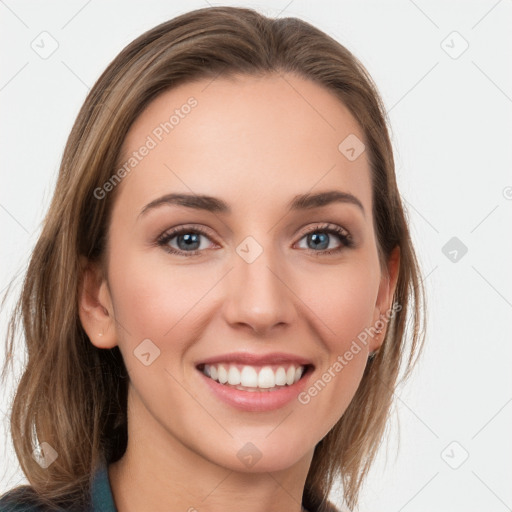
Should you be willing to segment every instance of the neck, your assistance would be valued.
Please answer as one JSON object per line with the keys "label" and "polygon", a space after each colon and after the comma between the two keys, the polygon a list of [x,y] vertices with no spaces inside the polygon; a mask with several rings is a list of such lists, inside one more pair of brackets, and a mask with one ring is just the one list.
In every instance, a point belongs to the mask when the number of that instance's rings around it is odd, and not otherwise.
{"label": "neck", "polygon": [[238,471],[216,464],[190,449],[164,429],[139,402],[136,408],[127,408],[138,412],[128,422],[128,445],[125,453],[119,461],[109,465],[108,473],[117,512],[140,512],[148,510],[172,512],[197,512],[205,509],[211,512],[227,512],[243,510],[247,512],[302,512],[302,494],[312,457],[312,453],[289,468],[272,471]]}

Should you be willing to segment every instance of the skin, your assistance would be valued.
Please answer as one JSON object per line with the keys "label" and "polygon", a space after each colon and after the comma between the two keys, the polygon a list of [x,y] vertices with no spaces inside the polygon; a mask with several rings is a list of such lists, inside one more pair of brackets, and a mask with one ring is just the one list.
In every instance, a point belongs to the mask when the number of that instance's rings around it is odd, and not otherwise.
{"label": "skin", "polygon": [[[120,347],[130,378],[128,405],[128,446],[125,455],[108,469],[116,505],[120,512],[205,510],[212,511],[301,511],[301,497],[314,448],[342,416],[359,386],[369,352],[379,348],[386,331],[375,337],[305,406],[296,400],[276,411],[242,412],[220,401],[208,390],[195,364],[203,358],[239,351],[262,354],[279,351],[307,357],[316,367],[310,381],[315,382],[350,346],[353,340],[390,308],[397,277],[398,253],[394,252],[385,269],[380,267],[372,217],[371,176],[366,152],[351,162],[337,148],[350,133],[364,141],[363,132],[346,107],[330,92],[308,80],[289,74],[202,81],[182,85],[162,94],[151,103],[131,127],[123,148],[125,156],[138,149],[154,129],[193,95],[199,104],[121,181],[108,232],[107,275],[92,263],[87,266],[80,294],[80,319],[92,343],[99,348]],[[206,228],[209,236],[202,236],[200,256],[172,255],[154,241],[167,229],[192,223]],[[233,209],[230,215],[165,204],[138,217],[145,204],[169,192],[205,194],[223,199]],[[335,189],[355,195],[363,205],[364,213],[354,204],[338,202],[306,211],[287,212],[286,204],[296,195]],[[309,241],[305,231],[318,233],[317,225],[327,223],[342,227],[351,234],[355,247],[346,248],[335,234],[329,234],[329,249],[341,247],[339,252],[326,256]],[[264,250],[256,260],[248,264],[235,250],[247,236],[252,236]],[[160,355],[147,367],[132,353],[148,337],[160,349]],[[249,469],[236,455],[248,441],[257,447],[262,458]],[[180,248],[176,237],[168,243],[175,249]]]}

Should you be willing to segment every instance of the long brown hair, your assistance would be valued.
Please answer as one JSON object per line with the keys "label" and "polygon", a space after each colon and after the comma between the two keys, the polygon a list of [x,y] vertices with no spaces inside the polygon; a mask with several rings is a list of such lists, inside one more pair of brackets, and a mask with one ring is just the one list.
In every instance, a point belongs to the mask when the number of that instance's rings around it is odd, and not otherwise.
{"label": "long brown hair", "polygon": [[[13,356],[15,336],[21,320],[28,358],[13,400],[10,426],[14,448],[22,469],[38,498],[46,504],[80,508],[87,498],[91,475],[102,456],[111,464],[123,455],[127,441],[127,373],[118,347],[101,350],[92,345],[80,323],[78,313],[78,291],[82,274],[81,257],[104,263],[106,234],[116,190],[99,201],[93,192],[112,177],[119,164],[121,146],[132,123],[150,102],[165,90],[193,80],[233,74],[257,75],[290,72],[323,86],[342,101],[362,127],[371,167],[374,223],[381,261],[386,262],[395,246],[400,248],[399,277],[393,301],[401,306],[391,318],[383,344],[374,357],[370,358],[355,396],[337,424],[316,447],[304,490],[304,504],[314,507],[325,503],[336,477],[342,478],[345,500],[349,507],[356,506],[360,488],[381,443],[397,383],[409,375],[424,342],[424,291],[395,177],[394,162],[384,106],[370,75],[349,50],[312,25],[295,18],[271,19],[247,8],[215,7],[196,10],[162,23],[131,42],[107,67],[87,96],[67,141],[53,198],[31,257],[17,304],[9,322],[6,359],[2,379]],[[45,469],[33,459],[34,437],[56,449],[59,457]]]}

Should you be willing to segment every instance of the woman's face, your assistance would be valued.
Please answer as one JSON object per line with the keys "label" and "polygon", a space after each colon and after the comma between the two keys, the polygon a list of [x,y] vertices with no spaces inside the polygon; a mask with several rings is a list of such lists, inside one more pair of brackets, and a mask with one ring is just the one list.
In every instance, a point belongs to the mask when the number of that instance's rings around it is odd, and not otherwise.
{"label": "woman's face", "polygon": [[166,456],[193,454],[214,464],[237,471],[274,471],[310,460],[315,446],[339,420],[357,390],[370,352],[379,346],[384,335],[368,335],[391,305],[396,266],[391,265],[391,281],[380,270],[372,213],[371,175],[362,131],[345,106],[323,87],[289,74],[258,78],[243,76],[234,79],[220,78],[185,84],[162,94],[147,107],[131,128],[124,144],[120,167],[126,163],[118,189],[108,233],[108,279],[100,284],[98,298],[103,307],[93,322],[80,314],[92,343],[103,348],[119,345],[130,377],[129,412],[130,433],[147,451]]}

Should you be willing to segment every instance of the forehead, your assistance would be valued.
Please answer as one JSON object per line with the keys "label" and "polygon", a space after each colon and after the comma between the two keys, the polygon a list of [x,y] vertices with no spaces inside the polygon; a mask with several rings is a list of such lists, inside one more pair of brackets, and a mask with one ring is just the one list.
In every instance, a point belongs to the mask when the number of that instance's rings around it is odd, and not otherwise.
{"label": "forehead", "polygon": [[366,150],[356,159],[349,159],[344,152],[348,144],[361,151],[364,138],[362,130],[348,109],[332,92],[306,79],[287,73],[257,77],[251,76],[222,77],[183,84],[164,92],[151,102],[131,127],[123,145],[119,166],[124,166],[127,171],[119,186],[117,202],[141,208],[157,196],[171,192],[195,193],[224,197],[241,208],[266,199],[268,205],[286,202],[294,195],[335,188],[357,195],[368,207],[371,203],[371,183]]}

